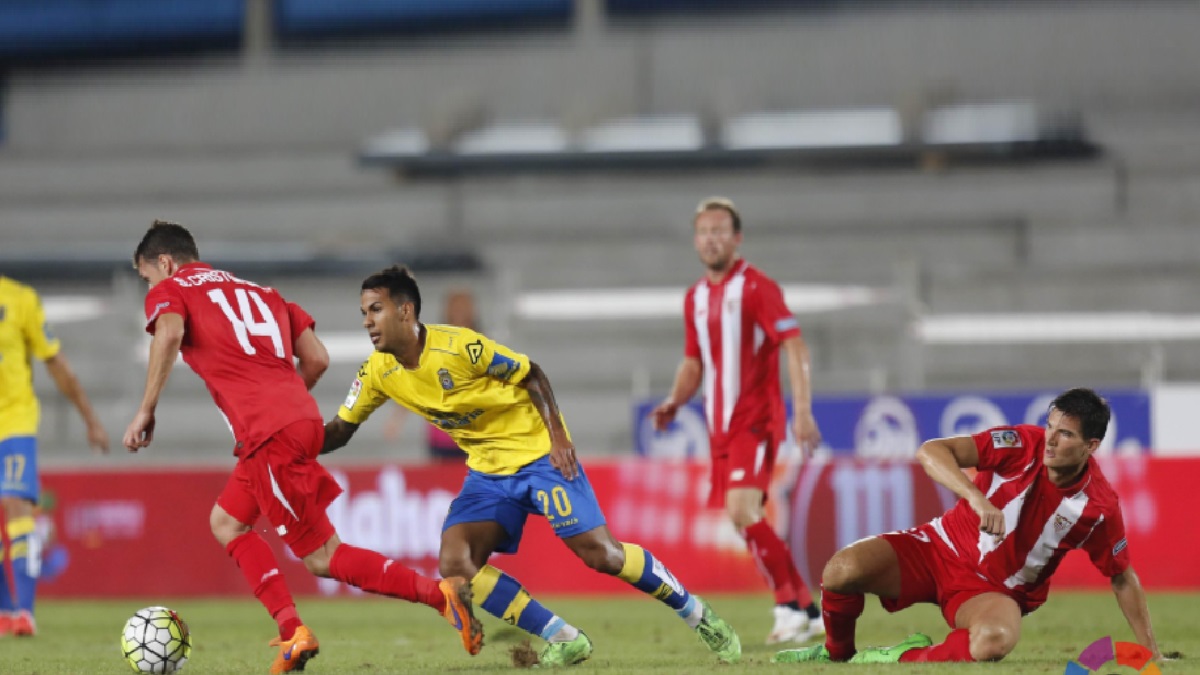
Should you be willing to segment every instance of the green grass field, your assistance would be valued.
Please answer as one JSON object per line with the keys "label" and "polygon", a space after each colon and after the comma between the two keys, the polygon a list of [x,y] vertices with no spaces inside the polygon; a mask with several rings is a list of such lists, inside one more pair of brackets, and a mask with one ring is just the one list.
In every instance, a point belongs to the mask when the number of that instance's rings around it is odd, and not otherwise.
{"label": "green grass field", "polygon": [[[743,660],[735,666],[720,665],[685,625],[659,603],[633,594],[603,598],[547,597],[545,604],[588,633],[597,647],[592,660],[576,668],[586,672],[629,673],[771,672],[800,668],[813,673],[987,673],[991,675],[1062,673],[1067,661],[1096,639],[1111,634],[1117,642],[1133,640],[1111,594],[1059,593],[1024,622],[1022,639],[1015,652],[999,664],[870,667],[845,665],[783,666],[768,662],[775,649],[761,643],[771,625],[768,596],[708,596],[714,607],[737,628],[743,640]],[[185,673],[266,673],[274,652],[265,645],[275,627],[258,604],[252,601],[178,599],[70,602],[44,601],[38,606],[39,635],[33,639],[0,638],[0,673],[45,675],[62,673],[97,674],[130,672],[118,651],[118,634],[126,618],[142,606],[162,603],[178,611],[191,627],[195,646]],[[300,599],[301,614],[321,641],[321,654],[308,665],[307,673],[513,672],[507,651],[525,638],[522,632],[486,615],[487,644],[481,656],[468,657],[443,619],[429,609],[397,601],[363,598],[340,600]],[[1158,639],[1164,651],[1180,651],[1185,658],[1162,665],[1165,673],[1200,673],[1200,594],[1152,594],[1150,604]],[[935,608],[926,605],[890,616],[870,601],[859,627],[859,645],[890,644],[918,630],[940,640],[947,631]],[[1114,665],[1101,669],[1104,674],[1134,672]]]}

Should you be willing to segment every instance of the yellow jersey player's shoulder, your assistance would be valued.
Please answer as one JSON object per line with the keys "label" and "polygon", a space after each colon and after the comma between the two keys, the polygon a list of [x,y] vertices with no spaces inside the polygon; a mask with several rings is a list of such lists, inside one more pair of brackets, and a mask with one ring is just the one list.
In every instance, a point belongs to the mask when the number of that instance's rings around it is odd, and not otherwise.
{"label": "yellow jersey player's shoulder", "polygon": [[429,350],[446,356],[455,356],[467,359],[473,364],[477,364],[482,357],[487,339],[479,333],[469,328],[443,324],[426,324],[428,346]]}

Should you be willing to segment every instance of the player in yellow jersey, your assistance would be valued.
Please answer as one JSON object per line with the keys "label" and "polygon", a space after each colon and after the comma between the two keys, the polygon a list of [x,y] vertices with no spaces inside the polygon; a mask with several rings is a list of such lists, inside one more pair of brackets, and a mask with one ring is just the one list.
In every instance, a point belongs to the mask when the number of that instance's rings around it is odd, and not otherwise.
{"label": "player in yellow jersey", "polygon": [[12,568],[13,587],[11,592],[4,569],[0,563],[0,635],[32,636],[37,631],[33,616],[36,583],[40,570],[40,542],[35,531],[34,508],[39,496],[39,478],[37,468],[37,438],[39,406],[33,387],[31,363],[34,358],[43,361],[58,388],[76,407],[86,423],[88,444],[104,453],[108,451],[108,436],[61,349],[60,343],[46,327],[41,301],[33,288],[0,275],[0,496],[8,544],[8,559]]}
{"label": "player in yellow jersey", "polygon": [[361,367],[337,416],[326,424],[325,453],[344,446],[369,415],[390,398],[445,430],[467,454],[468,475],[443,524],[439,568],[443,575],[471,578],[476,606],[548,642],[538,656],[543,665],[573,665],[589,658],[593,646],[587,636],[533,599],[517,580],[486,563],[493,552],[516,553],[528,514],[543,514],[558,536],[589,568],[621,579],[670,606],[723,661],[732,662],[741,657],[737,633],[702,600],[690,594],[651,553],[634,544],[619,542],[609,531],[543,371],[525,355],[517,353],[470,329],[443,325],[423,325],[419,320],[421,301],[418,286],[407,269],[394,266],[366,278],[360,295],[363,324],[376,350]]}

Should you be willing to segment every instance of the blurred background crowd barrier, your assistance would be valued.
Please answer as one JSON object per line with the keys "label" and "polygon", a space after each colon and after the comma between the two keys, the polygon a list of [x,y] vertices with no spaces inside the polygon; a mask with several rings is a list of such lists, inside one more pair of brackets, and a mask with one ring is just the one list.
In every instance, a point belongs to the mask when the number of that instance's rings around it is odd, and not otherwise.
{"label": "blurred background crowd barrier", "polygon": [[[1190,418],[1200,404],[1200,93],[1200,4],[1184,0],[1008,2],[858,2],[854,0],[158,0],[0,0],[0,272],[37,286],[58,335],[110,432],[119,436],[136,406],[144,378],[143,287],[129,267],[133,247],[155,217],[182,222],[196,233],[204,260],[276,288],[311,311],[335,361],[313,393],[331,417],[370,345],[359,324],[358,286],[364,276],[397,260],[414,267],[426,295],[424,319],[435,323],[449,294],[470,291],[484,332],[531,356],[547,371],[583,457],[704,458],[695,414],[661,436],[644,430],[645,405],[665,395],[681,352],[683,289],[702,274],[691,244],[691,212],[700,197],[720,193],[735,199],[745,216],[745,257],[781,282],[813,352],[813,379],[829,462],[906,457],[924,437],[1039,419],[1045,396],[1074,385],[1095,386],[1115,401],[1116,424],[1102,454],[1114,461],[1194,468],[1181,458],[1200,449]],[[88,455],[78,420],[40,368],[36,385],[43,401],[42,465],[61,471],[164,471],[230,465],[230,434],[198,379],[180,367],[163,397],[155,445],[137,457]],[[427,458],[423,426],[375,420],[329,463],[378,471]]]}

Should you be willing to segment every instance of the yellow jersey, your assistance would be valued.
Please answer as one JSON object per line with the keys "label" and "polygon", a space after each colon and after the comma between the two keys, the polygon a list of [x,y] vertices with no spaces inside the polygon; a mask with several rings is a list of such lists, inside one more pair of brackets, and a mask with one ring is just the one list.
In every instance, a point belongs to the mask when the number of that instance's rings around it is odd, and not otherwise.
{"label": "yellow jersey", "polygon": [[511,475],[527,464],[549,454],[551,446],[549,433],[527,390],[519,385],[530,373],[530,359],[525,355],[516,353],[473,330],[456,326],[426,324],[426,342],[416,369],[407,370],[392,355],[376,351],[363,363],[338,414],[346,423],[360,424],[389,398],[446,431],[466,453],[468,467],[479,472],[495,475]]}
{"label": "yellow jersey", "polygon": [[46,325],[40,299],[32,288],[6,277],[0,276],[0,439],[18,436],[31,436],[36,434],[39,420],[39,405],[33,387],[32,359],[47,360],[58,354],[61,344],[50,332]]}

